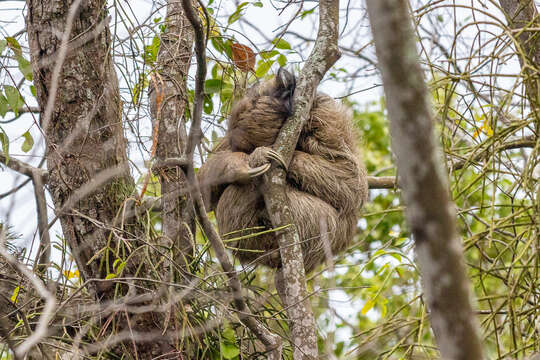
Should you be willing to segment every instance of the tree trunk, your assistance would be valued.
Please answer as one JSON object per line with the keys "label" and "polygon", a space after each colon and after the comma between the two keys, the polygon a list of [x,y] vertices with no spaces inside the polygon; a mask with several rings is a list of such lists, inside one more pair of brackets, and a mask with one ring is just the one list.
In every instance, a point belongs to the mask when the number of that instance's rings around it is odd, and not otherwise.
{"label": "tree trunk", "polygon": [[[156,161],[157,165],[163,164],[167,159],[177,159],[184,156],[187,137],[184,115],[187,102],[186,81],[192,53],[193,37],[193,30],[185,15],[180,2],[170,0],[167,5],[166,32],[162,34],[158,59],[158,76],[153,77],[150,87],[150,98],[154,120],[154,127],[158,121]],[[178,266],[184,271],[189,270],[188,265],[192,259],[195,226],[193,208],[187,187],[187,181],[184,171],[178,166],[158,166],[157,170],[161,184],[162,202],[161,213],[163,226],[162,231],[163,243],[168,247],[173,247],[173,258]]]}
{"label": "tree trunk", "polygon": [[397,158],[398,171],[401,175],[400,182],[406,207],[406,213],[416,244],[416,253],[423,282],[425,295],[431,314],[431,323],[443,360],[479,360],[483,357],[475,319],[469,299],[468,286],[460,241],[456,231],[454,206],[450,200],[447,181],[436,143],[427,91],[417,53],[407,2],[403,0],[367,0],[368,12],[384,86],[389,116],[393,150]]}
{"label": "tree trunk", "polygon": [[[162,256],[149,258],[153,248],[147,245],[151,240],[146,237],[143,224],[134,217],[127,219],[121,218],[124,208],[134,199],[135,187],[129,172],[125,141],[122,125],[122,105],[111,52],[112,42],[108,26],[106,1],[100,0],[58,2],[53,0],[28,0],[27,28],[37,97],[41,110],[40,119],[47,146],[48,185],[64,236],[89,291],[99,301],[107,301],[127,296],[132,298],[143,289],[148,289],[145,302],[140,301],[132,306],[149,304],[158,300],[156,285],[139,280],[128,290],[126,283],[134,284],[133,280],[121,280],[130,277],[146,278],[149,267],[143,263],[154,262]],[[104,306],[105,311],[96,315],[95,322],[104,326],[98,335],[84,340],[88,342],[106,340],[116,356],[128,358],[149,359],[165,353],[176,353],[169,337],[162,336],[149,342],[143,335],[133,338],[109,337],[125,330],[130,334],[161,333],[160,326],[165,323],[163,312],[148,311],[138,314],[108,310]],[[96,344],[93,351],[103,351],[105,345]],[[115,274],[112,280],[102,281],[109,274]],[[124,270],[118,270],[121,263]],[[174,331],[174,325],[167,328]]]}
{"label": "tree trunk", "polygon": [[537,30],[540,26],[540,18],[535,4],[533,0],[498,0],[504,12],[507,19],[508,25],[511,29],[519,31],[517,36],[514,40],[522,70],[527,94],[533,108],[537,109],[539,104],[540,95],[539,90],[539,85],[540,77],[538,73],[540,61],[540,37]]}
{"label": "tree trunk", "polygon": [[[47,145],[47,165],[49,172],[49,189],[62,227],[63,235],[69,246],[84,279],[104,278],[108,273],[113,273],[112,264],[117,257],[126,257],[121,253],[114,254],[120,234],[128,240],[137,239],[143,229],[136,224],[129,224],[115,234],[110,233],[112,222],[118,215],[127,197],[133,194],[134,186],[127,163],[126,142],[123,136],[121,106],[117,79],[110,52],[111,41],[106,19],[107,15],[105,1],[58,2],[50,0],[40,1],[28,0],[27,25],[37,98],[41,109],[41,123]],[[98,298],[112,298],[114,287],[107,283],[92,283],[89,287]],[[84,40],[83,44],[67,43],[67,48],[62,49],[63,38]],[[105,255],[96,258],[96,253]]]}

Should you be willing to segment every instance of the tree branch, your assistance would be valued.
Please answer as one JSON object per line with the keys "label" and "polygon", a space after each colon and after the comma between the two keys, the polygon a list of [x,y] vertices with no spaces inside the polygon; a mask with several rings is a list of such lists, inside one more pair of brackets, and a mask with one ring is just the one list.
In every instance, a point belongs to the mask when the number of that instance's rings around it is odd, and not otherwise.
{"label": "tree branch", "polygon": [[9,168],[31,178],[37,175],[41,176],[44,182],[46,182],[48,177],[48,173],[47,171],[27,164],[19,160],[12,157],[7,158],[5,154],[0,150],[0,162]]}
{"label": "tree branch", "polygon": [[39,173],[32,176],[34,188],[34,195],[36,200],[36,204],[38,221],[38,229],[40,237],[40,242],[34,267],[38,272],[44,273],[48,267],[51,251],[51,246],[48,223],[47,208],[43,179],[43,178]]}
{"label": "tree branch", "polygon": [[442,357],[448,360],[483,359],[482,350],[475,319],[469,299],[468,290],[469,286],[462,257],[462,249],[456,229],[454,205],[451,203],[446,179],[440,165],[430,109],[428,103],[428,93],[417,53],[407,1],[403,0],[367,0],[367,7],[383,81],[389,116],[393,150],[396,155],[401,188],[406,206],[405,211],[415,240],[417,256],[428,305],[431,311],[431,322]]}
{"label": "tree branch", "polygon": [[[152,81],[149,87],[149,96],[154,124],[154,137],[155,161],[152,167],[152,171],[159,176],[163,199],[168,199],[161,202],[162,232],[163,236],[159,239],[169,246],[172,241],[174,252],[173,257],[175,262],[183,269],[182,273],[189,272],[188,264],[193,260],[195,225],[193,207],[188,191],[179,193],[178,190],[187,188],[187,179],[182,167],[187,162],[182,157],[185,150],[187,139],[184,116],[188,96],[186,80],[191,60],[193,41],[193,31],[179,2],[175,0],[168,0],[167,5],[167,31],[162,33],[157,61],[157,67],[156,72],[152,74]],[[166,196],[171,193],[177,193],[175,197]],[[178,274],[181,278],[184,274]]]}
{"label": "tree branch", "polygon": [[[294,96],[294,106],[292,114],[282,127],[273,148],[280,153],[285,163],[289,164],[301,131],[309,116],[318,85],[324,75],[340,57],[340,52],[337,45],[339,17],[339,0],[322,0],[319,4],[319,29],[313,50],[299,76]],[[278,239],[282,263],[281,274],[277,274],[276,283],[278,291],[283,290],[285,294],[280,294],[286,305],[288,315],[292,327],[293,359],[318,358],[316,325],[307,294],[304,264],[298,231],[293,227],[288,227],[279,233]],[[278,228],[293,223],[285,192],[286,187],[285,170],[274,166],[263,177],[262,187],[266,208],[274,228]]]}
{"label": "tree branch", "polygon": [[272,333],[256,320],[244,301],[242,287],[235,270],[227,254],[223,242],[207,215],[199,185],[195,173],[193,163],[193,156],[196,145],[200,142],[202,134],[201,127],[204,83],[206,75],[205,36],[201,22],[192,5],[191,0],[182,0],[182,4],[187,17],[194,29],[195,35],[195,50],[197,61],[197,70],[195,82],[194,108],[192,114],[192,122],[187,143],[186,154],[188,160],[187,169],[187,174],[196,213],[203,229],[211,244],[222,267],[229,280],[229,285],[233,294],[234,302],[240,319],[266,347],[268,359],[279,360],[281,356],[281,338]]}

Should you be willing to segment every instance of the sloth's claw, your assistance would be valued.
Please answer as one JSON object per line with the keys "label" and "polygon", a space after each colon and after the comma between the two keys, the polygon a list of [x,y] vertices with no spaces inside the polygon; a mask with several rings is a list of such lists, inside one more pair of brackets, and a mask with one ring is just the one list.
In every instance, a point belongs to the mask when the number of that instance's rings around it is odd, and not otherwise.
{"label": "sloth's claw", "polygon": [[261,175],[265,173],[269,169],[271,165],[268,163],[254,168],[251,168],[248,172],[249,176],[252,177],[256,177]]}
{"label": "sloth's claw", "polygon": [[285,163],[280,154],[275,151],[271,149],[270,148],[267,152],[267,156],[272,159],[276,161],[285,169],[287,169],[287,167],[285,164]]}

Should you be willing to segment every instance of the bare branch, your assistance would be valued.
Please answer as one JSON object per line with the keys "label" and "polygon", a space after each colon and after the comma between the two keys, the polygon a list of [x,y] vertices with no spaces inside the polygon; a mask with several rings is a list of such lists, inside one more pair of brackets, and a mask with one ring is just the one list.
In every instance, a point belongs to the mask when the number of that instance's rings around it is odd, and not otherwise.
{"label": "bare branch", "polygon": [[[273,148],[280,153],[285,163],[289,164],[301,131],[310,113],[317,87],[323,76],[340,57],[340,52],[338,48],[339,0],[321,0],[319,6],[319,28],[313,51],[308,58],[304,67],[300,74],[294,96],[294,108],[291,116],[282,127]],[[294,348],[293,359],[318,358],[316,326],[315,321],[307,295],[304,262],[298,232],[294,227],[289,227],[282,231],[278,238],[282,263],[282,269],[276,279],[276,288],[284,293],[280,294],[284,300],[292,327],[291,334]],[[277,228],[293,223],[290,209],[286,206],[287,202],[285,191],[286,182],[284,169],[273,166],[271,170],[263,176],[263,193],[266,207],[273,226]]]}
{"label": "bare branch", "polygon": [[376,176],[368,176],[367,181],[368,179],[368,183],[369,189],[389,189],[396,188],[397,186],[397,181],[396,177],[392,176],[374,177]]}
{"label": "bare branch", "polygon": [[463,262],[460,240],[456,232],[455,213],[449,195],[446,179],[437,156],[438,151],[433,128],[433,121],[427,99],[428,95],[416,49],[407,2],[403,0],[367,0],[368,10],[387,101],[393,149],[396,155],[402,190],[406,206],[406,214],[414,236],[418,260],[428,304],[431,311],[431,322],[442,357],[449,360],[483,359],[482,350],[475,319],[469,299],[467,279]]}
{"label": "bare branch", "polygon": [[44,273],[48,266],[50,260],[51,246],[48,223],[47,208],[43,179],[43,177],[38,174],[32,177],[34,188],[34,194],[36,201],[38,224],[38,229],[40,237],[40,242],[37,254],[36,256],[35,267],[39,272]]}
{"label": "bare branch", "polygon": [[233,294],[235,307],[238,311],[239,318],[257,337],[266,347],[268,358],[277,360],[281,359],[281,341],[280,337],[272,333],[256,320],[244,301],[242,287],[235,270],[227,254],[221,238],[208,218],[199,185],[194,171],[193,156],[196,145],[200,142],[202,134],[201,128],[204,82],[206,76],[205,39],[201,22],[194,10],[190,0],[182,0],[183,7],[187,17],[195,31],[195,50],[197,61],[197,72],[195,82],[194,108],[192,114],[192,123],[189,135],[186,152],[189,161],[187,166],[188,174],[188,180],[191,186],[191,194],[196,212],[202,227],[212,246],[224,271],[229,279],[229,285]]}
{"label": "bare branch", "polygon": [[39,168],[34,167],[12,157],[7,158],[5,154],[0,150],[0,162],[11,169],[18,172],[31,178],[35,176],[41,176],[44,182],[47,182],[48,173],[47,171]]}
{"label": "bare branch", "polygon": [[38,345],[47,334],[49,323],[53,316],[56,305],[56,300],[53,294],[49,291],[47,289],[41,280],[36,277],[33,272],[28,269],[25,265],[21,263],[9,253],[4,245],[6,236],[4,228],[0,230],[0,255],[4,257],[10,264],[16,267],[19,272],[29,279],[31,284],[37,291],[41,298],[45,299],[45,305],[34,332],[19,345],[18,345],[15,351],[18,358],[23,358],[34,346]]}

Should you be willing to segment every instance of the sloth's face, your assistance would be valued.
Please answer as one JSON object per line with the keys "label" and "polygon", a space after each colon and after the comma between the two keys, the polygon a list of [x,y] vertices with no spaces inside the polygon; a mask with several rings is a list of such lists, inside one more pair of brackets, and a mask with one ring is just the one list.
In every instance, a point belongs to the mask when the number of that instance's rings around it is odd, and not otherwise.
{"label": "sloth's face", "polygon": [[290,114],[292,110],[294,90],[295,90],[296,82],[295,76],[288,72],[287,70],[280,68],[276,76],[268,80],[262,82],[252,88],[252,95],[262,97],[271,97],[279,100],[285,108],[288,114]]}

